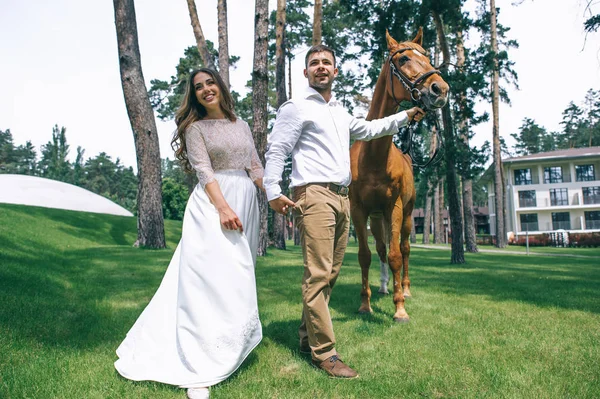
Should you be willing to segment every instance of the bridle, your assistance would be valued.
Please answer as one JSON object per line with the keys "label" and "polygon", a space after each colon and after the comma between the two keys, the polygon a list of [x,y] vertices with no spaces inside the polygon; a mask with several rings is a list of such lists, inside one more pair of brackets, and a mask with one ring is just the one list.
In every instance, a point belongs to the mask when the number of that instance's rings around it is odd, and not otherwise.
{"label": "bridle", "polygon": [[397,77],[404,87],[410,94],[411,98],[415,105],[424,106],[421,100],[421,93],[418,89],[417,86],[424,81],[430,76],[436,74],[441,76],[441,72],[437,68],[420,75],[416,80],[412,81],[400,70],[394,64],[393,60],[396,55],[408,50],[413,50],[418,51],[416,48],[406,47],[397,50],[390,55],[389,60],[389,64],[391,73],[389,74],[390,78],[390,83],[392,92],[392,96],[395,102],[400,106],[400,102],[396,97],[394,91],[393,76]]}
{"label": "bridle", "polygon": [[[417,49],[409,47],[405,47],[397,50],[392,53],[389,58],[390,76],[391,93],[394,100],[399,107],[402,103],[396,98],[394,89],[393,75],[399,80],[403,86],[410,94],[413,104],[422,108],[427,109],[422,101],[421,92],[416,87],[432,75],[437,74],[441,76],[441,72],[436,69],[424,73],[412,81],[399,69],[395,65],[393,60],[396,55],[408,50],[413,50],[425,55]],[[413,130],[410,125],[406,128],[408,132],[404,135],[408,143],[406,148],[401,151],[410,157],[414,166],[424,168],[432,164],[439,153],[442,145],[442,139],[438,122],[437,117],[434,117],[434,123],[436,127],[436,134],[438,138],[436,141],[436,147],[433,154],[425,164],[418,164],[412,151],[412,141]]]}

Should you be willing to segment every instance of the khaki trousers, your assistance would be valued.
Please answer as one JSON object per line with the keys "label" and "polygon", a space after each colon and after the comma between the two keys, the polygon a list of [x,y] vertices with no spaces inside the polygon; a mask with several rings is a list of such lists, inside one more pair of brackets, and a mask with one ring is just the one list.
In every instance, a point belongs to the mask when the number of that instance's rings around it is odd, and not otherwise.
{"label": "khaki trousers", "polygon": [[324,187],[313,184],[303,186],[294,188],[294,200],[296,204],[294,212],[296,222],[300,235],[304,261],[304,273],[302,281],[303,310],[301,324],[299,329],[300,345],[304,346],[308,343],[311,348],[313,360],[322,361],[337,353],[335,349],[335,337],[328,305],[332,289],[339,274],[348,239],[349,223],[349,197],[337,194]]}

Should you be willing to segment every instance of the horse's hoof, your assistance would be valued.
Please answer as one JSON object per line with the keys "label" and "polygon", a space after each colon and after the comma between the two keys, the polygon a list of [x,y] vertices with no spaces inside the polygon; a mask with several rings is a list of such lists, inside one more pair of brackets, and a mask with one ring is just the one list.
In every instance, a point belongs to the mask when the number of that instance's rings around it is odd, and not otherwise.
{"label": "horse's hoof", "polygon": [[403,294],[403,295],[405,299],[412,298],[412,295],[410,294]]}
{"label": "horse's hoof", "polygon": [[378,292],[380,294],[384,295],[388,295],[389,293],[390,292],[386,289],[382,289],[380,288]]}
{"label": "horse's hoof", "polygon": [[366,309],[360,308],[358,311],[359,314],[371,314],[373,313],[372,309]]}
{"label": "horse's hoof", "polygon": [[401,318],[394,318],[394,322],[402,324],[408,323],[411,320],[407,317],[403,317]]}

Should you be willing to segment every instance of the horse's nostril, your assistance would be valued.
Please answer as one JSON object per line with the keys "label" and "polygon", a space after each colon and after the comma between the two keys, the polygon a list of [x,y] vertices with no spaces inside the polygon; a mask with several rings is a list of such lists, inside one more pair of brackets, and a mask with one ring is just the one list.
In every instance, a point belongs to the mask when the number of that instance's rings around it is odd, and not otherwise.
{"label": "horse's nostril", "polygon": [[441,94],[441,90],[437,83],[433,83],[431,86],[431,91],[435,94],[439,96]]}

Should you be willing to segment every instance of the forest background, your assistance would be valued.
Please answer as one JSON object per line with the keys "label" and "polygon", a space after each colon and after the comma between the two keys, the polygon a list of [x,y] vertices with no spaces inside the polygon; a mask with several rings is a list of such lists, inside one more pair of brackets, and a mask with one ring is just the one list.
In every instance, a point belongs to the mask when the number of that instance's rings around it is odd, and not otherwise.
{"label": "forest background", "polygon": [[[5,94],[0,97],[0,173],[32,174],[76,184],[112,199],[135,213],[137,209],[138,181],[132,137],[120,85],[113,11],[108,4],[84,4],[68,0],[32,6],[13,0],[4,2],[0,23],[3,35],[14,39],[0,43],[0,54],[11,62],[0,65],[0,86]],[[598,58],[598,18],[591,2],[574,0],[564,2],[498,1],[500,93],[504,105],[500,109],[500,135],[506,157],[556,149],[600,145],[600,62]],[[460,176],[474,181],[473,196],[475,205],[487,205],[485,190],[477,185],[477,178],[491,161],[490,83],[492,70],[490,42],[489,3],[481,1],[391,1],[341,0],[323,1],[322,41],[336,49],[342,72],[335,87],[336,94],[356,115],[364,115],[372,88],[385,55],[384,29],[400,40],[412,39],[419,25],[425,28],[425,45],[439,65],[441,50],[436,45],[435,12],[441,15],[452,52],[452,63],[456,63],[457,31],[462,30],[467,58],[464,69],[449,68],[446,78],[451,84],[454,95],[465,93],[468,112],[451,99],[454,115],[467,121],[464,134],[470,141],[467,164],[459,165]],[[142,65],[150,99],[156,114],[161,153],[163,216],[180,220],[194,179],[184,175],[173,159],[169,144],[174,128],[172,118],[180,93],[176,92],[181,79],[190,69],[204,64],[197,50],[186,5],[181,3],[139,2],[136,9]],[[231,89],[236,93],[238,114],[252,125],[252,71],[255,8],[251,1],[228,1]],[[305,85],[302,73],[304,55],[313,38],[313,1],[288,0],[286,29],[287,97],[301,91]],[[434,213],[444,207],[444,161],[436,167],[417,173],[420,207],[432,196]],[[218,58],[217,1],[197,2],[198,16],[216,65]],[[270,1],[268,70],[269,74],[269,117],[273,118],[277,105],[275,85],[275,1]],[[420,157],[426,158],[430,126],[423,124]],[[270,228],[271,242],[277,241]]]}

